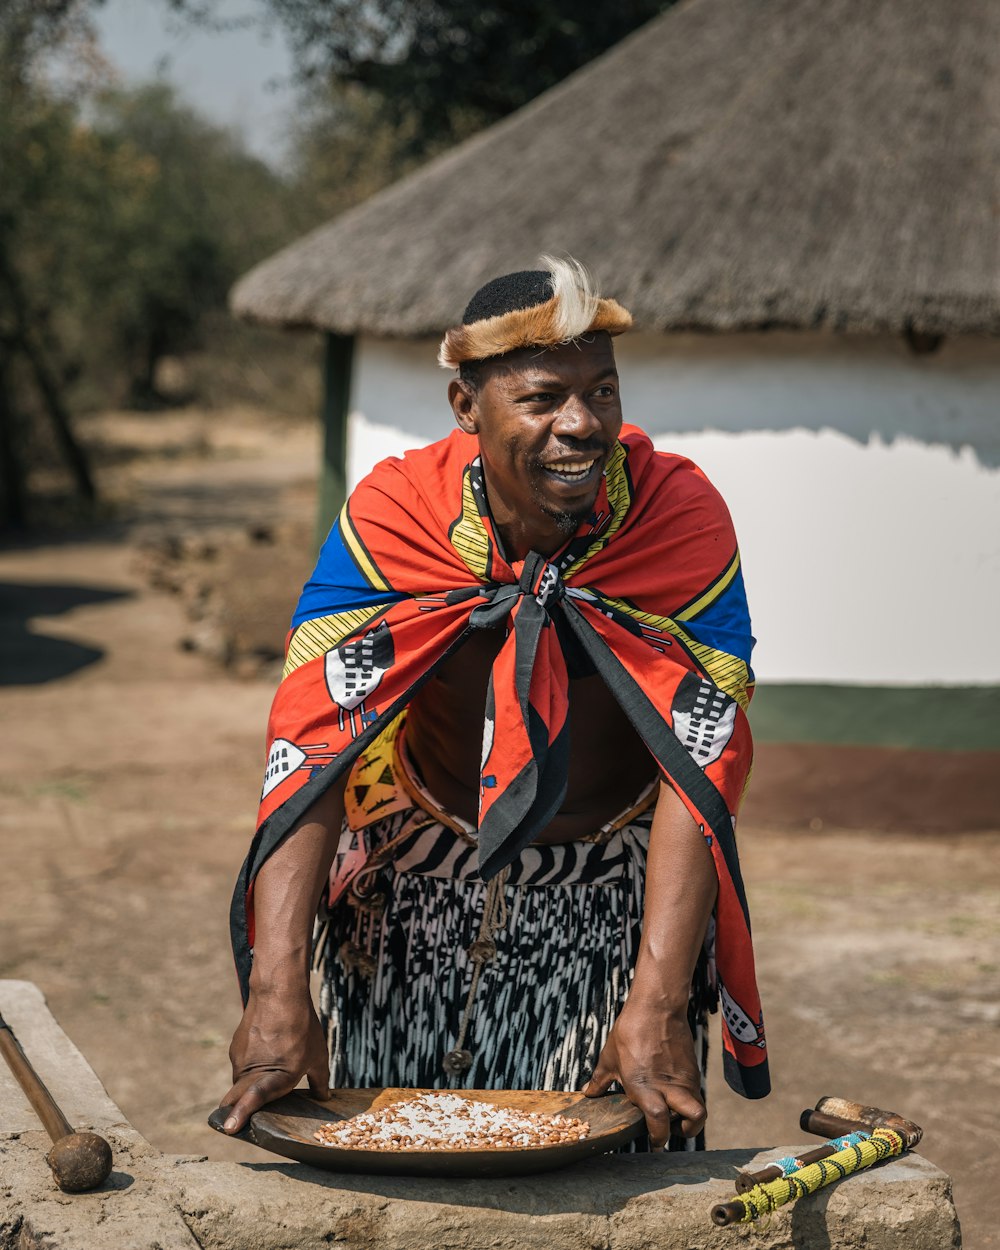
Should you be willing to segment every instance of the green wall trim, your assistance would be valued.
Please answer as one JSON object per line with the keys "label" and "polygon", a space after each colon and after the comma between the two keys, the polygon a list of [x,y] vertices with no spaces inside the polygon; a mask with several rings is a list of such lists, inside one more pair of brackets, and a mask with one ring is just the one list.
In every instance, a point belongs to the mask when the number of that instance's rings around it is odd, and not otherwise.
{"label": "green wall trim", "polygon": [[944,750],[1000,750],[1000,686],[944,686],[898,687],[810,684],[759,684],[757,688],[748,713],[756,740],[763,742],[805,742]]}

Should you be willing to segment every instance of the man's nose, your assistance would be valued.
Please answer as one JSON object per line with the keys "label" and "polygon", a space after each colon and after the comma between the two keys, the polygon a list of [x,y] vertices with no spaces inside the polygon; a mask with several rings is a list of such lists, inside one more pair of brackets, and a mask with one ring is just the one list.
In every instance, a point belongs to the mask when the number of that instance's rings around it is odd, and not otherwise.
{"label": "man's nose", "polygon": [[582,396],[570,395],[565,401],[558,411],[553,426],[553,433],[578,439],[590,437],[601,432],[601,422]]}

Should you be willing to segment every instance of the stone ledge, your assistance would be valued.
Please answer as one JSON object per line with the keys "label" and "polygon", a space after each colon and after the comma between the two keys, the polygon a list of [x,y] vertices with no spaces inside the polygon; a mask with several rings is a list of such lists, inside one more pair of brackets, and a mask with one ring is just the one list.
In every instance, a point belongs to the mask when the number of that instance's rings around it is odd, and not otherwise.
{"label": "stone ledge", "polygon": [[708,1219],[711,1206],[732,1196],[732,1178],[737,1167],[767,1162],[792,1148],[708,1152],[699,1155],[609,1156],[540,1177],[488,1181],[344,1176],[262,1157],[259,1164],[232,1164],[158,1154],[127,1124],[82,1056],[54,1021],[37,989],[28,983],[0,981],[0,1009],[18,1034],[29,1056],[76,1127],[93,1127],[111,1140],[116,1167],[103,1191],[69,1196],[57,1191],[44,1160],[49,1144],[8,1073],[0,1071],[0,1250],[290,1250],[336,1243],[343,1250],[660,1250],[725,1250],[751,1239],[756,1250],[807,1247],[812,1250],[956,1250],[961,1240],[948,1176],[915,1154],[867,1171],[778,1212],[752,1228],[717,1229]]}
{"label": "stone ledge", "polygon": [[535,1178],[508,1178],[501,1181],[347,1177],[295,1165],[178,1164],[175,1184],[179,1207],[201,1246],[209,1250],[284,1250],[318,1244],[385,1250],[645,1250],[672,1247],[697,1250],[738,1246],[749,1236],[760,1250],[791,1246],[876,1250],[950,1250],[961,1245],[948,1176],[916,1155],[859,1175],[780,1211],[753,1228],[717,1229],[708,1218],[712,1206],[733,1196],[732,1179],[736,1167],[781,1156],[785,1151],[717,1151],[698,1156],[608,1157]]}

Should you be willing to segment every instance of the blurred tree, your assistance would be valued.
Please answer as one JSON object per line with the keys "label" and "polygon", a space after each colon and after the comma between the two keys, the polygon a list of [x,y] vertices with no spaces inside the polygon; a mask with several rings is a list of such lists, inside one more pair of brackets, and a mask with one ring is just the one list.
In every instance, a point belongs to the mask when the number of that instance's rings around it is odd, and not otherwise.
{"label": "blurred tree", "polygon": [[158,83],[128,91],[104,92],[97,101],[91,137],[102,149],[105,167],[115,168],[120,177],[102,179],[93,215],[104,219],[106,228],[94,230],[82,266],[89,290],[101,290],[101,318],[113,357],[120,359],[129,373],[129,401],[140,406],[158,402],[155,368],[164,354],[181,352],[197,345],[205,313],[224,306],[227,289],[242,270],[289,238],[288,191],[277,173],[247,153],[229,132],[216,128],[180,103],[170,85]]}
{"label": "blurred tree", "polygon": [[[360,171],[362,185],[374,170],[389,165],[399,174],[415,163],[511,113],[677,2],[673,0],[620,0],[613,4],[582,4],[577,0],[360,0],[257,0],[258,15],[227,16],[220,0],[166,0],[175,13],[222,33],[235,26],[281,24],[295,60],[295,74],[304,88],[305,114],[318,124],[326,122],[334,133],[345,136],[348,150],[331,168]],[[359,138],[373,139],[377,153],[366,153]]]}
{"label": "blurred tree", "polygon": [[[169,87],[161,84],[129,91],[111,89],[87,19],[99,0],[2,0],[0,14],[0,522],[22,522],[26,515],[26,480],[31,463],[49,459],[50,429],[80,495],[94,499],[94,480],[70,421],[70,396],[95,381],[145,405],[156,401],[156,367],[164,352],[181,352],[196,342],[203,317],[224,307],[227,288],[240,271],[290,237],[289,192],[278,175],[242,150],[235,139],[180,105]],[[58,90],[46,67],[61,57]]]}
{"label": "blurred tree", "polygon": [[[595,57],[671,5],[675,0],[620,0],[612,4],[582,4],[577,0],[380,0],[262,0],[268,12],[284,26],[296,59],[298,73],[307,83],[325,79],[341,85],[351,84],[371,92],[385,119],[400,129],[409,156],[426,153],[506,116]],[[212,12],[212,0],[172,0],[180,10]]]}
{"label": "blurred tree", "polygon": [[26,446],[30,443],[31,424],[39,411],[46,413],[80,494],[91,500],[96,492],[86,458],[74,435],[62,391],[70,369],[60,353],[56,323],[58,316],[58,226],[53,233],[44,222],[45,208],[69,190],[67,171],[79,163],[74,145],[74,108],[69,101],[52,98],[40,83],[46,62],[56,49],[73,44],[81,50],[81,63],[88,63],[86,48],[91,47],[86,5],[75,0],[6,0],[0,11],[0,310],[0,521],[21,522],[25,517]]}
{"label": "blurred tree", "polygon": [[297,219],[301,230],[333,217],[364,200],[409,171],[434,152],[433,147],[418,155],[413,148],[415,125],[412,118],[393,123],[386,117],[382,103],[374,93],[352,85],[334,84],[311,93],[300,111],[289,136],[291,178],[296,190]]}

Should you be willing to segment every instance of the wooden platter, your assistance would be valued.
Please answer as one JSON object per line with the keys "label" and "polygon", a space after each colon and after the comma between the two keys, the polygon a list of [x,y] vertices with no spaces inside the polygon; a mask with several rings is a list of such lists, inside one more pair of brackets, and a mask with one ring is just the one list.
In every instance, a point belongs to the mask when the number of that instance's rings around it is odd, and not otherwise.
{"label": "wooden platter", "polygon": [[[249,1126],[239,1137],[266,1150],[329,1171],[392,1175],[448,1176],[493,1176],[522,1175],[550,1170],[624,1146],[643,1130],[643,1114],[621,1094],[611,1094],[592,1099],[575,1092],[551,1091],[466,1090],[448,1091],[462,1097],[520,1110],[572,1116],[587,1121],[591,1134],[579,1141],[510,1149],[414,1149],[393,1151],[365,1150],[325,1145],[312,1137],[316,1128],[431,1091],[400,1088],[338,1089],[323,1103],[298,1090],[274,1102],[252,1115]],[[209,1117],[208,1124],[220,1133],[229,1108],[219,1108]]]}

